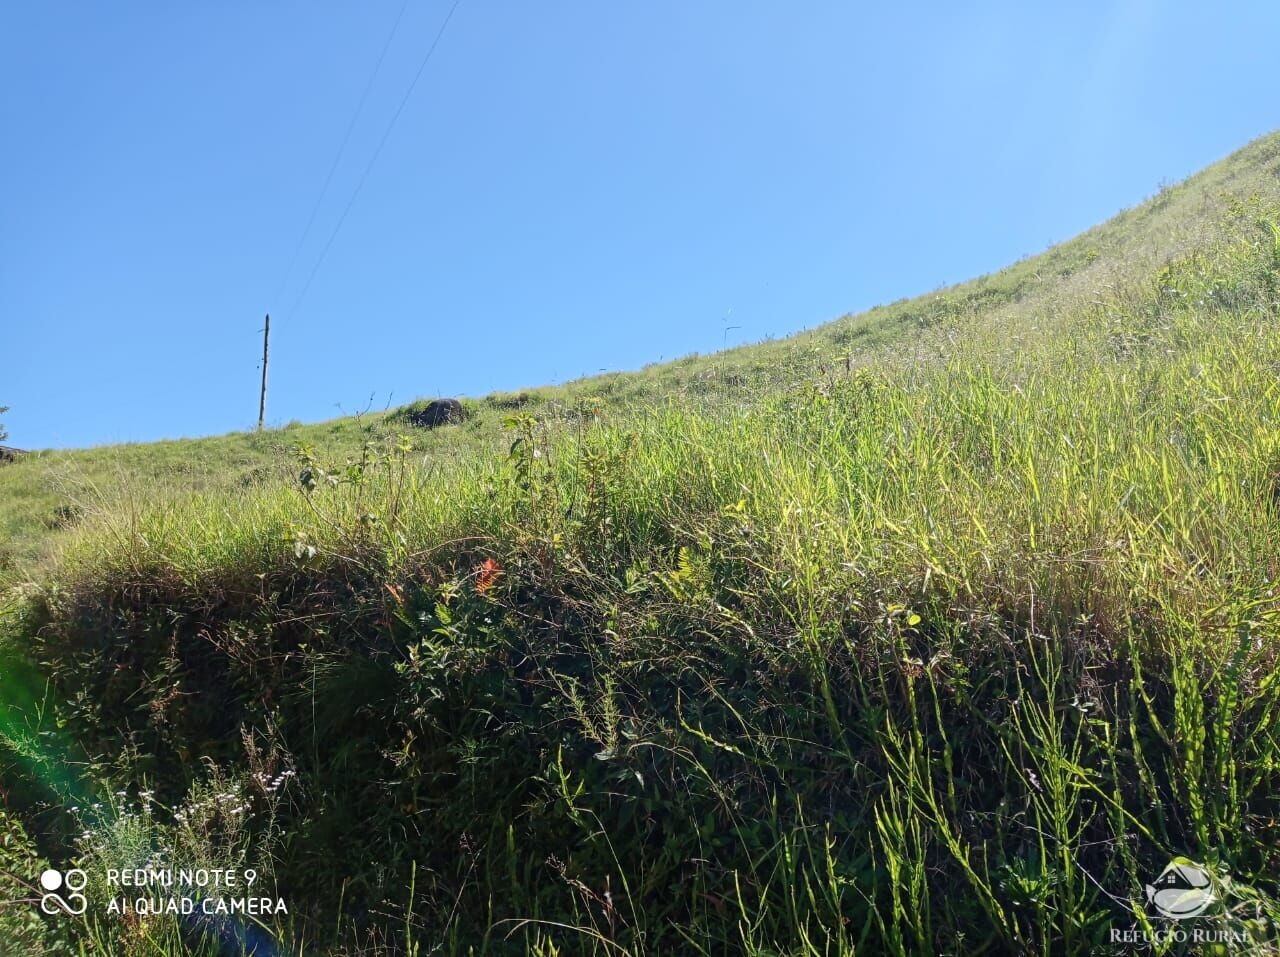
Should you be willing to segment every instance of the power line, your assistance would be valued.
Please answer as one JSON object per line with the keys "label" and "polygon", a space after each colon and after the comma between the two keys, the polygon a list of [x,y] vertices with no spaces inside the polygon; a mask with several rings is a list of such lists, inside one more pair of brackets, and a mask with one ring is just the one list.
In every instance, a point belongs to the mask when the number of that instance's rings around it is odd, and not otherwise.
{"label": "power line", "polygon": [[408,5],[409,0],[403,0],[398,13],[383,45],[373,70],[364,87],[356,108],[347,127],[339,148],[329,169],[321,190],[312,208],[304,230],[291,258],[283,279],[272,302],[277,302],[283,294],[296,265],[298,257],[313,227],[320,207],[347,147],[358,120],[362,113],[370,92],[379,73]]}
{"label": "power line", "polygon": [[364,185],[420,79],[433,56],[461,1],[454,0],[447,15],[435,35],[378,144],[363,172],[350,198],[321,251],[320,255],[288,314],[290,318],[295,315]]}

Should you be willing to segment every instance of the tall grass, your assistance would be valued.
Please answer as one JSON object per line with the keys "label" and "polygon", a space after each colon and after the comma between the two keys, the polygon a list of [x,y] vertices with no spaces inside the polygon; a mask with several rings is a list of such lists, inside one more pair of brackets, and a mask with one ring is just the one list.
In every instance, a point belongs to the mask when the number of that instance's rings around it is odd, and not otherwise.
{"label": "tall grass", "polygon": [[[286,952],[316,941],[331,952],[858,954],[1125,952],[1111,930],[1156,927],[1142,890],[1174,856],[1193,858],[1212,872],[1222,902],[1196,925],[1231,930],[1255,952],[1274,952],[1280,923],[1280,611],[1276,599],[1280,426],[1280,210],[1240,201],[1210,239],[1141,277],[1041,315],[1035,335],[1008,336],[976,310],[950,310],[901,358],[822,373],[748,403],[617,412],[585,400],[554,420],[516,409],[504,453],[426,461],[404,444],[372,445],[343,464],[309,456],[302,484],[209,493],[101,520],[74,538],[51,575],[8,620],[6,645],[38,663],[65,703],[58,715],[92,756],[91,779],[154,788],[161,810],[210,785],[205,764],[250,774],[259,735],[298,776],[298,788],[242,834],[235,855],[264,855],[295,913],[272,929]],[[171,849],[181,822],[155,814],[133,844]],[[96,940],[104,952],[145,952],[122,931]]]}
{"label": "tall grass", "polygon": [[[840,370],[873,362],[903,367],[918,361],[917,340],[958,319],[977,318],[982,340],[1035,341],[1052,316],[1076,312],[1100,291],[1154,272],[1171,258],[1201,247],[1213,233],[1229,197],[1257,195],[1273,202],[1280,194],[1280,135],[1263,137],[1180,184],[1162,189],[1155,197],[1070,240],[991,275],[840,318],[808,332],[782,340],[766,340],[708,356],[692,356],[630,372],[612,372],[567,383],[464,401],[471,415],[464,426],[417,433],[418,447],[438,460],[490,455],[501,441],[502,422],[512,409],[521,408],[547,418],[570,417],[583,398],[592,398],[612,413],[673,398],[690,407],[740,405],[809,378],[834,378]],[[127,508],[132,500],[178,500],[195,493],[236,491],[275,485],[290,470],[292,446],[305,442],[336,461],[356,454],[369,437],[390,438],[405,427],[405,414],[419,403],[386,412],[373,411],[315,424],[292,423],[263,432],[248,431],[207,438],[34,453],[13,464],[0,465],[0,586],[39,576],[59,544],[96,513]]]}

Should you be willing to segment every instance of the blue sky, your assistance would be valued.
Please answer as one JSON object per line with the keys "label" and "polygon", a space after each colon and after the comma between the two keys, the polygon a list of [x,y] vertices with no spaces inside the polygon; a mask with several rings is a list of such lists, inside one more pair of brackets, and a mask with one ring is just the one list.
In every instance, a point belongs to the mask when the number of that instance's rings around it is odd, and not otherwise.
{"label": "blue sky", "polygon": [[[392,401],[532,386],[794,332],[844,314],[990,271],[1085,229],[1280,125],[1274,66],[1280,4],[1260,3],[864,4],[837,2],[463,0],[319,268],[315,266],[452,0],[189,0],[183,3],[51,2],[6,4],[0,18],[0,400],[13,445],[59,447],[227,432],[255,423],[262,314],[274,319],[268,423],[317,420]],[[316,201],[403,3],[404,11],[324,199]]]}

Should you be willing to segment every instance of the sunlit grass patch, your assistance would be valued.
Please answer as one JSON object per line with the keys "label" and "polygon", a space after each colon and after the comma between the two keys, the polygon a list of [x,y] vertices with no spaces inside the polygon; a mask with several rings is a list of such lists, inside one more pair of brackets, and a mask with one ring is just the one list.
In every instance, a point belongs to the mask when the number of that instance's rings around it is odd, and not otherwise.
{"label": "sunlit grass patch", "polygon": [[[1280,207],[1245,198],[1190,247],[1077,298],[1044,301],[1008,330],[981,309],[940,305],[910,342],[859,363],[808,359],[748,396],[749,371],[688,363],[733,400],[704,403],[697,389],[625,406],[588,392],[488,407],[493,431],[468,454],[442,455],[437,440],[364,432],[353,446],[325,447],[301,435],[277,481],[122,499],[68,529],[44,579],[11,595],[4,643],[50,679],[50,718],[88,749],[88,787],[156,792],[147,812],[106,818],[74,852],[99,862],[143,852],[264,861],[298,912],[270,928],[288,953],[315,939],[337,952],[741,953],[1098,953],[1113,950],[1112,930],[1155,927],[1144,889],[1176,857],[1200,863],[1220,898],[1196,926],[1237,934],[1258,952],[1274,952],[1280,911],[1280,612],[1276,592],[1280,488]],[[281,767],[297,776],[267,822],[226,833],[194,828],[173,811]],[[1035,277],[1024,270],[988,298],[1001,310],[1032,294]],[[1102,260],[1050,257],[1073,283]],[[102,952],[128,953],[123,942],[101,935]],[[25,768],[51,767],[49,755],[27,754]],[[278,767],[259,768],[268,738]]]}

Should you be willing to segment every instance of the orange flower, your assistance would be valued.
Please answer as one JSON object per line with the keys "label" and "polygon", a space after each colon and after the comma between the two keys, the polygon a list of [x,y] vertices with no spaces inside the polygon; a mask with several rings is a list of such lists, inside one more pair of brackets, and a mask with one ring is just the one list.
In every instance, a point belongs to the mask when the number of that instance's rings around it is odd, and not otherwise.
{"label": "orange flower", "polygon": [[491,558],[487,558],[481,564],[476,576],[476,588],[479,593],[485,594],[501,574],[501,567],[497,561]]}

